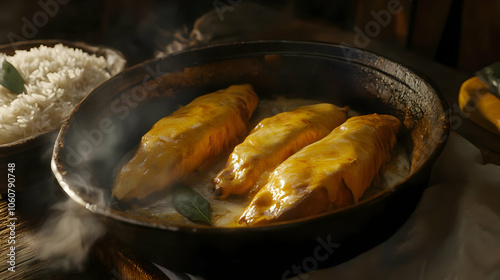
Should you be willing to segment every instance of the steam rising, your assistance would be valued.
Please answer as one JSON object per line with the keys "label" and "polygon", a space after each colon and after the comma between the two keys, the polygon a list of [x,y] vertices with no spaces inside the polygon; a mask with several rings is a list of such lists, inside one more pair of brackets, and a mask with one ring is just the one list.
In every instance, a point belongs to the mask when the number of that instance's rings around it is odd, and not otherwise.
{"label": "steam rising", "polygon": [[37,258],[51,261],[50,265],[53,269],[68,271],[82,271],[86,262],[89,251],[91,247],[105,232],[105,226],[89,211],[70,199],[68,200],[56,203],[52,208],[51,214],[39,231],[32,238],[38,252]]}
{"label": "steam rising", "polygon": [[[258,34],[265,34],[272,28],[283,26],[289,27],[288,23],[292,20],[291,12],[294,5],[294,1],[289,0],[283,8],[279,11],[256,3],[240,1],[242,4],[229,5],[222,10],[218,9],[214,9],[197,19],[191,31],[186,28],[175,31],[172,37],[172,41],[162,50],[157,52],[156,56],[160,57],[180,51],[190,47],[199,47],[215,41],[222,42],[231,42],[245,40],[251,40],[262,39]],[[259,20],[255,20],[256,15],[258,15]]]}

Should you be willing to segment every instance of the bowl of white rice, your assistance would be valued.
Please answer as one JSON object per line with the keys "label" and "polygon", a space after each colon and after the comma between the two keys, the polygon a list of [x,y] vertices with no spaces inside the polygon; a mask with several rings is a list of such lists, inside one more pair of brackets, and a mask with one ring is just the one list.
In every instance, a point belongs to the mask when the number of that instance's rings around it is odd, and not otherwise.
{"label": "bowl of white rice", "polygon": [[124,69],[126,61],[122,53],[111,48],[79,42],[73,42],[61,40],[41,40],[21,42],[0,46],[0,55],[17,69],[24,81],[24,89],[21,93],[17,94],[0,85],[0,177],[6,179],[0,181],[0,193],[6,193],[8,185],[8,173],[17,174],[15,187],[19,189],[37,180],[36,177],[44,173],[50,174],[50,156],[55,138],[63,121],[67,118],[76,106],[97,86]]}

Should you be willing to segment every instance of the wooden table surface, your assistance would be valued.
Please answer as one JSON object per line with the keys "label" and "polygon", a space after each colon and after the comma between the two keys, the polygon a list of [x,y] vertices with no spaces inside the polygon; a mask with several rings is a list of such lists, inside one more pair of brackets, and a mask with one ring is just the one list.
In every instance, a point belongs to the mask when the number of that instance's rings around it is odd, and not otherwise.
{"label": "wooden table surface", "polygon": [[[16,254],[16,272],[8,271],[7,261],[9,249],[8,238],[10,233],[7,202],[5,193],[0,200],[0,264],[0,279],[169,279],[152,263],[137,257],[124,246],[110,236],[106,235],[102,238],[91,248],[88,264],[83,272],[67,272],[55,271],[49,267],[50,262],[46,260],[39,260],[35,249],[30,239],[47,217],[51,205],[67,198],[51,174],[47,174],[47,178],[42,178],[27,190],[16,194],[15,224]],[[460,86],[469,76],[407,51],[374,42],[367,48],[407,65],[411,66],[431,78],[443,93],[450,107],[452,116],[459,119],[460,123],[451,124],[453,129],[477,146],[482,152],[485,163],[492,163],[500,165],[500,137],[489,132],[474,124],[459,112],[457,99]]]}
{"label": "wooden table surface", "polygon": [[37,257],[39,253],[36,248],[33,237],[47,219],[51,211],[50,207],[57,203],[68,199],[53,176],[48,176],[39,183],[30,187],[25,191],[16,193],[15,210],[15,251],[16,257],[15,272],[9,271],[6,264],[9,250],[8,238],[10,234],[10,228],[6,226],[11,222],[5,217],[9,217],[7,200],[4,194],[0,200],[0,215],[1,219],[0,228],[0,263],[1,261],[0,279],[118,279],[170,279],[150,262],[137,257],[122,244],[109,235],[105,235],[92,246],[86,267],[81,271],[71,272],[60,271],[52,268],[50,260],[42,260]]}

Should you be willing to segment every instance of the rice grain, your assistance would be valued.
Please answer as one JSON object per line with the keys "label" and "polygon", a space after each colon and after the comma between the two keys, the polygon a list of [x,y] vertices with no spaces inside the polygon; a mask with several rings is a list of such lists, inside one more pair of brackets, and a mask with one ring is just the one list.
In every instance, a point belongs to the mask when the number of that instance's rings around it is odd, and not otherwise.
{"label": "rice grain", "polygon": [[66,119],[77,104],[95,87],[109,78],[110,74],[106,70],[107,63],[104,57],[99,57],[84,52],[80,49],[74,49],[59,44],[52,47],[41,46],[28,51],[19,50],[12,56],[5,57],[19,72],[25,81],[25,89],[22,93],[17,95],[0,86],[0,144],[4,144],[35,135],[53,128]]}

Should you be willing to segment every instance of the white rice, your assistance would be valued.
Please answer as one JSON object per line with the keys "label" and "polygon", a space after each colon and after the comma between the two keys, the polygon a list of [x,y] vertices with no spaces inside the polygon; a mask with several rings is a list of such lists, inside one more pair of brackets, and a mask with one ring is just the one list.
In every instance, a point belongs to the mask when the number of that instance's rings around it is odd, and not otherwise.
{"label": "white rice", "polygon": [[59,44],[53,47],[40,46],[39,48],[33,48],[29,51],[16,51],[15,56],[7,56],[6,60],[18,70],[25,81],[25,90],[19,95],[12,93],[0,85],[0,144],[9,143],[54,128],[64,120],[81,100],[95,87],[111,76],[105,69],[107,65],[105,58],[86,53],[79,49],[73,49]]}

